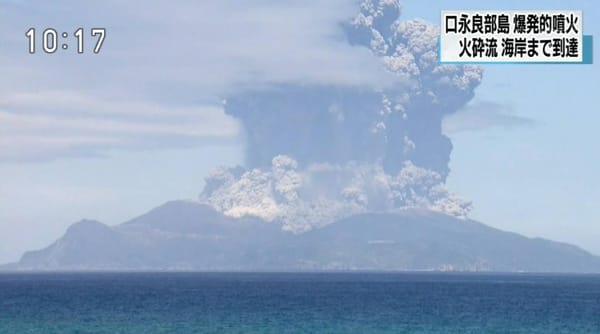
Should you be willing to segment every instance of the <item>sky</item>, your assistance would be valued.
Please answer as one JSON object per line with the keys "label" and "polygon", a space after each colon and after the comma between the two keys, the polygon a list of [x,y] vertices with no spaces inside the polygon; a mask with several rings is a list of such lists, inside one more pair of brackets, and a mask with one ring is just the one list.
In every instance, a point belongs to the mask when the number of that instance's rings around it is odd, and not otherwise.
{"label": "sky", "polygon": [[[356,4],[350,1],[262,1],[241,4],[235,1],[179,2],[177,7],[166,1],[85,3],[64,0],[52,3],[0,0],[0,210],[0,263],[16,261],[24,251],[44,247],[59,237],[71,223],[88,217],[112,225],[128,220],[172,199],[197,199],[209,170],[217,166],[243,163],[245,143],[244,130],[239,121],[223,112],[222,98],[244,87],[283,80],[302,84],[372,86],[386,85],[390,79],[364,48],[353,47],[346,43],[338,23],[356,14]],[[600,197],[600,157],[596,154],[600,136],[599,102],[600,72],[599,65],[501,65],[483,65],[484,77],[468,105],[445,121],[445,131],[453,141],[448,188],[473,202],[472,218],[505,230],[572,243],[600,255],[600,219],[597,208]],[[600,23],[591,19],[600,13],[599,5],[593,2],[500,1],[496,2],[460,1],[429,3],[402,1],[404,19],[422,18],[438,25],[441,9],[583,9],[585,35],[600,35]],[[52,55],[27,55],[25,31],[31,27],[54,27],[60,31],[73,31],[78,27],[106,27],[109,34],[100,54],[77,55],[72,50]]]}
{"label": "sky", "polygon": [[405,15],[421,17],[428,20],[435,20],[440,10],[458,8],[487,9],[567,9],[582,9],[584,34],[594,36],[594,65],[484,65],[484,77],[471,104],[475,107],[491,103],[499,107],[511,117],[494,127],[451,134],[454,146],[450,165],[452,170],[448,183],[449,188],[474,201],[474,208],[471,217],[498,228],[518,232],[528,236],[539,236],[578,245],[596,254],[600,254],[600,215],[598,210],[600,198],[600,156],[595,153],[600,142],[600,116],[598,112],[600,79],[600,66],[597,61],[598,45],[596,38],[600,32],[600,22],[594,19],[600,12],[599,3],[589,1],[510,1],[496,2],[456,1],[451,4],[430,4],[425,9],[405,1]]}

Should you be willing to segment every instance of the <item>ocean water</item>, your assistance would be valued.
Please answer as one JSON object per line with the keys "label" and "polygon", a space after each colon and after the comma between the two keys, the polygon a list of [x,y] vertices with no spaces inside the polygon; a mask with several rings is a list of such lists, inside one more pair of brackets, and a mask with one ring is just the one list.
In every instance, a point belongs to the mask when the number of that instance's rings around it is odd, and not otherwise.
{"label": "ocean water", "polygon": [[525,333],[529,334],[576,333],[600,333],[600,276],[409,273],[107,273],[65,273],[61,274],[0,274],[0,333],[325,333],[478,333]]}

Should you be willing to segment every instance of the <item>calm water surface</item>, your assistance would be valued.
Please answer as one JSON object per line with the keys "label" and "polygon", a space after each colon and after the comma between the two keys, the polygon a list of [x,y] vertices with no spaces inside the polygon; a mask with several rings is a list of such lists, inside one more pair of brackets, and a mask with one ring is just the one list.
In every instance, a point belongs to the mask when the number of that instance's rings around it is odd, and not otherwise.
{"label": "calm water surface", "polygon": [[600,333],[600,276],[409,273],[282,273],[88,273],[57,274],[0,274],[0,333],[311,333],[475,333],[479,334],[492,333]]}

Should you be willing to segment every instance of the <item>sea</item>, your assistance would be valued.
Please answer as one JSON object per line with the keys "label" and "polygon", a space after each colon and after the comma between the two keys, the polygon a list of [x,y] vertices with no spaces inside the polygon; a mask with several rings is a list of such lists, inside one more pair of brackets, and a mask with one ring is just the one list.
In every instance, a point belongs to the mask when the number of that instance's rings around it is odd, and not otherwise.
{"label": "sea", "polygon": [[364,272],[288,273],[147,273],[14,273],[0,274],[0,333],[14,334],[25,333],[250,333],[352,333],[491,334],[522,333],[526,334],[581,333],[600,333],[600,275],[556,275],[469,273],[386,273]]}

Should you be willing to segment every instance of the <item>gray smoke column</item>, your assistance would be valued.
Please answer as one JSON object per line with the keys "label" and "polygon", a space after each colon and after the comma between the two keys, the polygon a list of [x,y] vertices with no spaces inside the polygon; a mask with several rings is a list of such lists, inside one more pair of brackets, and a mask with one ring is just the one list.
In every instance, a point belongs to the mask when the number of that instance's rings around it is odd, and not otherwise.
{"label": "gray smoke column", "polygon": [[201,199],[228,214],[235,216],[251,215],[284,222],[284,228],[302,231],[327,223],[342,216],[367,211],[382,211],[411,207],[421,207],[464,217],[469,212],[470,204],[449,193],[444,186],[449,170],[448,165],[453,144],[442,132],[443,117],[455,112],[470,100],[482,77],[481,68],[474,66],[439,65],[437,52],[438,28],[424,21],[401,21],[399,2],[388,0],[366,0],[361,4],[359,14],[344,26],[350,44],[369,48],[387,70],[397,76],[398,84],[383,89],[286,84],[246,92],[227,98],[225,111],[240,120],[244,127],[247,141],[246,167],[219,169],[209,176]]}

